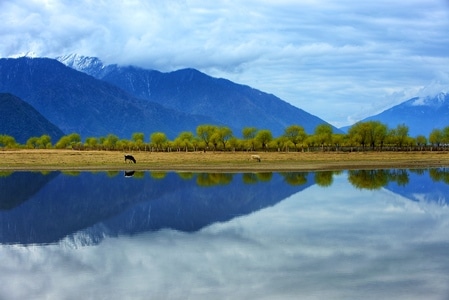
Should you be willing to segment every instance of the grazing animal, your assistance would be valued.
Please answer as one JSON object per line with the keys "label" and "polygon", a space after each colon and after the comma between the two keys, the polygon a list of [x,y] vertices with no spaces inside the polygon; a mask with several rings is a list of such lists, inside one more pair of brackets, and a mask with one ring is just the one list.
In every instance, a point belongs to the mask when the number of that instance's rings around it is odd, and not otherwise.
{"label": "grazing animal", "polygon": [[135,172],[136,171],[124,171],[124,177],[133,177]]}
{"label": "grazing animal", "polygon": [[261,158],[260,155],[251,155],[251,159],[254,160],[258,160],[256,161],[261,162]]}
{"label": "grazing animal", "polygon": [[135,158],[131,155],[124,155],[125,161],[126,163],[128,160],[134,162],[132,163],[136,163],[136,162]]}

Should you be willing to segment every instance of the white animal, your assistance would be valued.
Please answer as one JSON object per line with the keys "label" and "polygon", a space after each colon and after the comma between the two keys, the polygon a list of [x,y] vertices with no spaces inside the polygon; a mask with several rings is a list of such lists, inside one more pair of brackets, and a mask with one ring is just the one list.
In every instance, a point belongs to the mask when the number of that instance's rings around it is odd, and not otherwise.
{"label": "white animal", "polygon": [[260,155],[251,155],[251,160],[258,160],[256,161],[261,162],[261,158]]}

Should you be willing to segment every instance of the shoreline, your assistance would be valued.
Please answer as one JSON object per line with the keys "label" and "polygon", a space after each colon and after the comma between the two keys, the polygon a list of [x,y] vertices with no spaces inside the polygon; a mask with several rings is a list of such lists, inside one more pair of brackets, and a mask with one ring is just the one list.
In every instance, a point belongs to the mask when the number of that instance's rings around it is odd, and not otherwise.
{"label": "shoreline", "polygon": [[[40,150],[18,149],[20,150],[0,150],[0,171],[102,171],[123,170],[146,171],[212,172],[283,172],[353,170],[357,169],[426,168],[449,167],[449,151],[403,152],[211,152],[132,152],[110,151],[98,150],[90,151],[46,149]],[[123,154],[131,154],[136,158],[137,163],[125,163]],[[252,154],[257,154],[262,158],[261,163],[250,158]]]}

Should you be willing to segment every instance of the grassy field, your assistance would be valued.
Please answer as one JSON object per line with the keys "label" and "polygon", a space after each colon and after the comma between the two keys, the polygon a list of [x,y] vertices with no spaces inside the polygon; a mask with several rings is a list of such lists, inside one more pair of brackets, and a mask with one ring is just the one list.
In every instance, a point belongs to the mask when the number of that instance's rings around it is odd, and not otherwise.
{"label": "grassy field", "polygon": [[[226,172],[251,171],[304,171],[350,169],[408,168],[444,167],[449,166],[449,152],[354,152],[350,153],[336,152],[291,152],[287,153],[281,152],[205,152],[130,152],[137,160],[136,164],[124,163],[124,153],[116,151],[88,151],[66,150],[1,150],[0,155],[0,170],[122,170],[126,169],[139,170],[208,171]],[[259,155],[263,161],[259,162],[249,159],[253,153]]]}

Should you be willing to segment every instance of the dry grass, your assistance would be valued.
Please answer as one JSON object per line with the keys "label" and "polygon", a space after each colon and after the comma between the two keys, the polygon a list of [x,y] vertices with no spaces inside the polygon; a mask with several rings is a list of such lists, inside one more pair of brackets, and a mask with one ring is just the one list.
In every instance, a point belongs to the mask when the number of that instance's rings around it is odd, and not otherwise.
{"label": "dry grass", "polygon": [[112,151],[45,150],[2,150],[0,154],[0,170],[121,170],[125,169],[142,170],[213,171],[301,171],[376,168],[417,168],[449,166],[449,152],[354,152],[350,153],[320,152],[305,153],[299,152],[282,153],[278,152],[258,152],[263,161],[248,160],[253,153],[241,152],[145,152],[138,152],[130,153],[137,159],[137,164],[124,164],[124,152]]}

